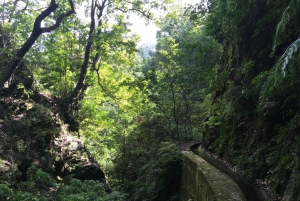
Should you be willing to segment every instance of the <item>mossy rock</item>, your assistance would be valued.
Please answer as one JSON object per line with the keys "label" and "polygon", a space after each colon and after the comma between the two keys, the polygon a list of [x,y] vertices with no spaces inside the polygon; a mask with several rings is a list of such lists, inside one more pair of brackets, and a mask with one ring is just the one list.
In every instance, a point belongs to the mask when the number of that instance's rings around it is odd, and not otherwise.
{"label": "mossy rock", "polygon": [[73,136],[69,135],[61,138],[56,138],[55,143],[55,154],[54,158],[56,162],[55,163],[55,174],[57,178],[63,178],[69,175],[73,175],[74,178],[82,180],[95,180],[105,182],[105,177],[104,173],[99,166],[99,165],[94,162],[94,160],[88,157],[88,151],[85,147],[83,141]]}
{"label": "mossy rock", "polygon": [[40,168],[46,171],[51,171],[52,158],[50,151],[53,145],[54,138],[59,135],[60,132],[54,120],[50,109],[36,103],[28,101],[24,101],[19,99],[13,99],[12,97],[8,97],[0,103],[0,119],[2,119],[1,123],[0,148],[0,154],[3,160],[9,161],[13,161],[21,172],[25,173],[32,163],[36,164]]}
{"label": "mossy rock", "polygon": [[12,173],[17,171],[17,167],[11,163],[9,161],[0,159],[0,184],[2,180],[3,181],[6,181],[11,179],[11,175]]}

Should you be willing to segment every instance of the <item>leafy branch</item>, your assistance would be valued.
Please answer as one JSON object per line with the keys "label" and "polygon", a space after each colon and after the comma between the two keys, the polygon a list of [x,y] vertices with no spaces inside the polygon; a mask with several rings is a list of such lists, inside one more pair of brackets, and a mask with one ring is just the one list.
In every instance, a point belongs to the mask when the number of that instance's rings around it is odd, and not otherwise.
{"label": "leafy branch", "polygon": [[9,66],[9,67],[4,74],[0,78],[0,85],[1,89],[4,86],[5,82],[9,80],[14,72],[17,68],[20,62],[33,45],[38,38],[44,33],[50,32],[58,28],[63,19],[75,13],[74,5],[72,0],[69,0],[69,5],[70,3],[71,8],[68,12],[60,14],[55,23],[55,24],[49,27],[41,27],[42,21],[46,18],[57,9],[59,5],[56,2],[56,0],[51,0],[50,5],[44,10],[39,14],[35,20],[33,29],[30,36],[27,40],[17,52],[14,59]]}

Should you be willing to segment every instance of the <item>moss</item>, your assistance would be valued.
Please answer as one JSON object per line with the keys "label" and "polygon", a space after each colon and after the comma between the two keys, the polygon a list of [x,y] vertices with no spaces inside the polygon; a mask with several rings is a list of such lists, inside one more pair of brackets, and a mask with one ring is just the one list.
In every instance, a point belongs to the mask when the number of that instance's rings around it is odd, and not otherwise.
{"label": "moss", "polygon": [[42,169],[50,171],[51,167],[51,155],[50,151],[52,146],[54,137],[58,136],[60,132],[56,125],[55,121],[53,120],[51,110],[43,106],[28,100],[13,99],[12,97],[6,97],[0,104],[1,133],[0,138],[1,143],[0,146],[0,156],[5,160],[12,162],[18,166],[21,171],[25,172],[31,163],[36,163]]}

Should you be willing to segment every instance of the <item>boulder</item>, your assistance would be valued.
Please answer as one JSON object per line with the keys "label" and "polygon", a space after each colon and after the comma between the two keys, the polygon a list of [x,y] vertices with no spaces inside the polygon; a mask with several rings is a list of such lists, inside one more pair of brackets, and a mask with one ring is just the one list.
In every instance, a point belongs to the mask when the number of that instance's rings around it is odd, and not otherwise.
{"label": "boulder", "polygon": [[86,149],[82,140],[71,135],[68,135],[63,137],[55,139],[55,148],[54,146],[55,153],[54,157],[55,161],[55,174],[58,180],[69,175],[73,175],[73,177],[82,180],[97,180],[105,183],[105,177],[104,173],[96,162],[90,157],[87,149]]}
{"label": "boulder", "polygon": [[17,167],[10,163],[9,161],[0,159],[0,180],[3,181],[7,181],[11,179],[11,174],[17,170]]}

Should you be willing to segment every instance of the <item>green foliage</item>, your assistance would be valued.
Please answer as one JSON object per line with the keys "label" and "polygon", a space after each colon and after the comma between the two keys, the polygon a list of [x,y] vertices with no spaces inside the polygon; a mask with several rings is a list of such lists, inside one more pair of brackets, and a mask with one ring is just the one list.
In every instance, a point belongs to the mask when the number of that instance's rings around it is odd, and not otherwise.
{"label": "green foliage", "polygon": [[270,170],[272,174],[270,176],[273,187],[277,192],[283,193],[288,181],[289,181],[289,176],[294,168],[298,168],[299,166],[297,158],[300,150],[299,144],[299,140],[297,136],[297,132],[299,131],[299,118],[297,114],[286,126],[282,126],[278,125],[275,127],[275,131],[278,134],[272,140],[273,145],[270,149],[270,153],[267,157],[267,163],[271,166],[271,170]]}
{"label": "green foliage", "polygon": [[206,112],[201,105],[207,94],[208,85],[217,53],[213,47],[216,47],[214,41],[204,36],[203,27],[194,22],[189,20],[189,17],[184,15],[182,8],[175,12],[171,12],[159,22],[161,29],[158,34],[158,43],[156,47],[157,51],[149,58],[144,58],[145,63],[143,72],[146,79],[148,79],[148,90],[150,101],[155,104],[155,118],[161,119],[165,123],[162,127],[169,135],[171,138],[176,139],[199,137],[199,129],[193,129],[203,122],[205,118],[201,114]]}
{"label": "green foliage", "polygon": [[104,184],[96,181],[88,181],[88,180],[83,182],[78,180],[72,179],[66,183],[63,183],[57,191],[58,191],[58,200],[65,201],[70,200],[75,201],[88,200],[92,201],[93,200],[99,201],[110,200],[120,201],[125,199],[124,195],[116,191],[110,193],[106,193]]}
{"label": "green foliage", "polygon": [[14,192],[13,189],[10,188],[9,185],[5,184],[0,184],[0,198],[1,200],[5,200],[13,195]]}
{"label": "green foliage", "polygon": [[[49,194],[50,189],[55,189],[57,186],[56,180],[52,178],[50,174],[42,171],[41,169],[37,169],[35,166],[31,166],[28,170],[27,175],[27,179],[29,179],[25,182],[22,182],[18,184],[18,190],[29,193],[32,195],[36,194],[38,192],[45,195]],[[25,193],[26,194],[22,196],[27,196],[27,194]]]}
{"label": "green foliage", "polygon": [[283,10],[281,18],[277,25],[276,29],[276,33],[274,39],[274,45],[273,49],[274,49],[278,46],[283,43],[286,38],[287,37],[282,35],[284,34],[288,35],[290,34],[285,32],[288,32],[291,26],[294,26],[298,28],[299,24],[299,15],[300,9],[299,11],[300,6],[300,2],[297,0],[291,0],[287,6],[286,6],[284,12]]}
{"label": "green foliage", "polygon": [[81,26],[73,27],[71,28],[75,29],[83,29],[82,33],[79,33],[80,39],[75,38],[77,33],[72,33],[73,30],[68,31],[64,30],[57,32],[49,37],[49,42],[45,42],[40,46],[48,46],[43,55],[39,57],[36,66],[32,66],[37,78],[40,82],[41,86],[45,89],[52,92],[54,94],[59,97],[66,97],[71,90],[73,89],[74,83],[77,78],[81,63],[81,59],[80,56],[83,50],[82,43],[85,27]]}
{"label": "green foliage", "polygon": [[[299,72],[297,63],[299,59],[299,40],[296,33],[299,33],[299,24],[298,20],[299,10],[298,1],[272,1],[267,2],[257,1],[232,1],[211,1],[208,14],[204,22],[206,26],[206,34],[218,41],[221,56],[215,65],[215,77],[210,81],[211,99],[211,104],[208,104],[209,116],[206,121],[204,140],[204,146],[217,153],[224,155],[236,164],[244,168],[245,174],[257,177],[270,179],[273,192],[282,195],[288,182],[291,171],[296,167],[295,156],[298,151],[298,144],[297,123],[299,107],[294,104],[299,100],[298,84]],[[271,33],[267,36],[263,33]]]}
{"label": "green foliage", "polygon": [[124,191],[128,193],[130,200],[171,200],[178,196],[181,170],[181,155],[179,151],[173,143],[160,141],[158,139],[151,136],[141,129],[136,131],[142,133],[135,133],[135,135],[129,136],[126,140],[126,144],[123,144],[119,149],[123,152],[118,153],[117,157],[115,160],[115,168],[111,176],[116,179],[113,184],[116,185]]}
{"label": "green foliage", "polygon": [[0,196],[2,200],[8,200],[21,201],[25,200],[48,201],[52,200],[63,201],[81,201],[85,200],[94,201],[107,201],[109,200],[122,201],[125,199],[125,195],[119,192],[115,191],[108,193],[104,184],[97,181],[87,180],[83,182],[79,180],[70,178],[67,182],[58,183],[53,179],[49,173],[46,173],[41,170],[34,167],[30,167],[28,173],[28,180],[25,182],[21,182],[17,184],[16,189],[14,189],[5,184],[0,184]]}
{"label": "green foliage", "polygon": [[135,192],[132,199],[135,200],[175,200],[175,195],[169,193],[175,190],[176,186],[178,187],[180,180],[181,169],[181,165],[182,161],[180,152],[176,148],[174,144],[163,144],[163,148],[159,149],[157,155],[151,160],[146,164],[141,167],[139,171],[139,177],[136,181],[135,186]]}
{"label": "green foliage", "polygon": [[[44,35],[35,42],[35,46],[29,51],[23,61],[33,74],[39,84],[40,90],[45,91],[54,97],[50,107],[56,110],[66,110],[59,107],[59,101],[65,103],[67,97],[72,93],[80,75],[84,75],[82,92],[75,102],[70,103],[73,110],[71,116],[80,119],[80,133],[91,153],[110,174],[116,176],[110,178],[117,183],[130,181],[129,185],[135,186],[134,176],[139,177],[139,168],[157,156],[158,149],[162,165],[158,172],[172,170],[174,164],[179,167],[178,161],[179,153],[174,154],[174,147],[169,147],[170,151],[159,150],[163,146],[158,143],[160,139],[167,139],[170,135],[174,136],[173,130],[184,130],[190,138],[191,126],[187,126],[190,117],[198,118],[198,114],[190,115],[188,102],[188,98],[183,90],[189,91],[188,84],[183,87],[185,80],[181,80],[173,86],[184,101],[179,103],[174,114],[173,122],[178,120],[177,116],[185,113],[184,123],[172,123],[165,127],[161,113],[153,110],[155,103],[149,99],[149,93],[155,93],[151,85],[156,78],[160,84],[157,88],[161,92],[168,88],[163,82],[170,78],[167,73],[153,75],[150,79],[145,78],[148,72],[143,71],[148,67],[141,66],[142,60],[137,56],[136,44],[138,37],[131,34],[128,28],[127,14],[130,10],[137,11],[147,17],[152,18],[151,8],[165,7],[155,1],[145,4],[140,1],[127,2],[123,1],[110,1],[109,4],[98,5],[95,9],[98,19],[95,31],[91,28],[89,37],[87,37],[89,24],[85,24],[75,17],[70,19],[64,19],[57,30],[51,34]],[[0,126],[4,133],[3,139],[8,140],[6,149],[18,156],[15,162],[22,164],[26,172],[28,163],[33,161],[51,173],[50,161],[48,157],[53,139],[59,134],[51,111],[36,103],[13,104],[10,113],[0,115],[6,121]],[[84,181],[72,180],[57,184],[49,174],[31,167],[28,173],[28,180],[17,185],[15,190],[8,194],[11,200],[125,200],[125,196],[121,193],[114,191],[108,194],[103,184],[95,181]],[[6,31],[13,34],[15,39],[11,49],[17,49],[27,38],[32,28],[33,22],[38,12],[28,13],[27,9],[21,10],[18,5],[14,8],[10,8],[13,15],[7,15],[8,24]],[[177,41],[171,37],[163,45],[159,56],[167,63],[156,60],[162,67],[173,72],[171,77],[179,78],[175,71],[181,72],[180,55]],[[57,16],[69,8],[60,5],[56,13],[43,21],[43,26],[52,25]],[[160,180],[161,176],[156,178],[158,182],[158,198],[166,194],[165,186],[171,183],[169,176],[166,181]],[[38,3],[28,1],[28,10],[39,10],[44,6],[44,2]],[[16,89],[25,95],[27,89],[24,83],[19,82]],[[191,39],[198,36],[200,26],[191,32]],[[171,113],[170,95],[168,90],[168,100],[165,108]],[[1,56],[9,57],[12,51],[2,52]],[[111,173],[111,168],[119,169],[123,172]],[[170,127],[173,133],[169,135],[164,133]],[[182,38],[188,31],[176,36]],[[4,185],[3,194],[9,190]],[[166,51],[164,47],[172,49],[170,53]],[[174,15],[169,19],[175,17],[175,21],[180,22]],[[192,68],[196,69],[196,60]],[[179,107],[185,106],[185,112]],[[68,5],[64,0],[61,5]],[[152,140],[150,147],[147,140]],[[192,77],[193,73],[191,69],[189,73]],[[113,168],[112,161],[117,164]],[[113,12],[114,7],[119,12]],[[85,61],[88,66],[84,69]],[[17,147],[16,151],[10,147]],[[173,63],[178,65],[173,68]],[[151,129],[152,124],[156,129]],[[198,97],[194,90],[194,96]],[[158,94],[162,97],[166,94]],[[189,24],[188,28],[193,29]],[[153,195],[154,191],[149,194]]]}
{"label": "green foliage", "polygon": [[[26,164],[26,160],[36,159],[36,153],[31,152],[33,146],[38,148],[40,156],[44,156],[50,148],[50,142],[58,133],[50,111],[43,106],[23,102],[32,95],[28,89],[32,86],[33,80],[32,72],[42,89],[59,98],[63,103],[72,93],[80,75],[85,76],[82,82],[83,87],[75,102],[70,103],[71,116],[78,119],[80,123],[79,132],[91,154],[105,169],[113,186],[123,190],[129,194],[126,198],[119,192],[106,193],[103,184],[93,181],[80,181],[72,179],[58,184],[46,173],[40,170],[30,169],[27,182],[19,184],[16,191],[4,183],[0,185],[1,199],[25,200],[123,200],[130,198],[134,200],[172,200],[172,195],[168,193],[174,180],[178,178],[180,170],[180,154],[172,144],[165,144],[160,142],[183,139],[202,138],[203,146],[227,158],[244,169],[246,174],[253,177],[270,180],[274,192],[281,196],[288,182],[291,171],[299,166],[299,103],[300,99],[299,62],[299,0],[268,1],[254,0],[219,0],[203,1],[194,8],[190,7],[186,10],[177,5],[170,6],[171,12],[156,22],[160,28],[157,34],[156,50],[137,54],[136,42],[140,39],[130,33],[127,12],[136,11],[152,19],[151,8],[166,8],[163,2],[151,1],[147,4],[137,1],[116,1],[101,5],[96,8],[98,19],[95,30],[89,30],[89,23],[84,23],[77,18],[65,19],[58,30],[52,34],[42,36],[24,58],[22,69],[25,65],[30,71],[14,73],[22,78],[15,79],[14,96],[24,100],[3,100],[0,109],[1,138],[4,149],[14,154],[28,154],[25,161],[20,157],[16,160]],[[4,20],[0,27],[0,67],[6,67],[13,57],[15,52],[27,38],[39,9],[43,7],[43,3],[30,1],[25,10],[18,0],[2,4],[0,11]],[[53,15],[43,21],[47,27],[59,14],[67,10],[68,6],[61,6]],[[45,167],[49,161],[42,159]],[[62,4],[69,5],[66,0]],[[88,55],[86,49],[91,50]]]}
{"label": "green foliage", "polygon": [[[297,75],[298,71],[295,67],[296,63],[297,63],[299,54],[298,49],[299,44],[300,40],[298,38],[296,41],[291,44],[280,58],[273,68],[270,70],[265,82],[262,86],[260,94],[261,103],[267,102],[265,101],[268,100],[272,100],[271,96],[272,97],[277,97],[287,92],[286,89],[290,87],[295,88],[293,87],[297,81]],[[265,76],[263,74],[259,76],[261,77]]]}

